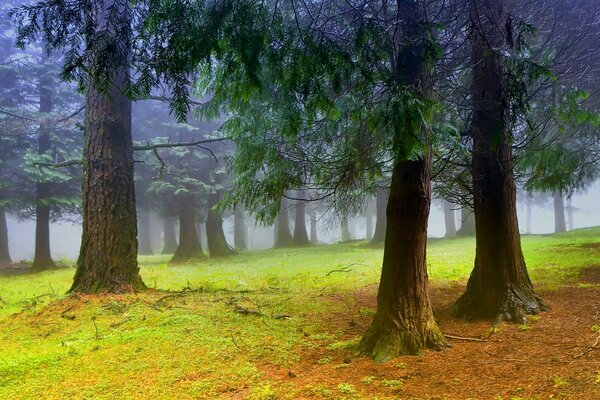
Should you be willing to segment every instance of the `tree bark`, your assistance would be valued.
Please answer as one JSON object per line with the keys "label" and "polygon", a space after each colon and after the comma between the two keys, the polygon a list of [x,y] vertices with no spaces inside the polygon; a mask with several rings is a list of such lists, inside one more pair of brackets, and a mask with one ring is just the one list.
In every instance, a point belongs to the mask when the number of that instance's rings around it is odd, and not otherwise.
{"label": "tree bark", "polygon": [[247,248],[246,239],[246,228],[244,214],[244,210],[243,206],[238,204],[234,210],[234,245],[237,250],[244,250]]}
{"label": "tree bark", "polygon": [[170,261],[173,263],[183,262],[191,260],[201,260],[206,258],[201,245],[196,227],[196,214],[194,198],[188,195],[182,195],[179,199],[179,226],[180,230],[179,239],[179,243]]}
{"label": "tree bark", "polygon": [[151,240],[150,233],[150,214],[149,210],[143,208],[139,208],[137,216],[138,216],[138,255],[152,255],[153,253]]}
{"label": "tree bark", "polygon": [[207,246],[211,257],[220,257],[235,254],[235,251],[228,246],[223,229],[223,221],[220,212],[213,207],[220,201],[220,194],[214,193],[209,195],[207,219],[206,220],[206,230]]}
{"label": "tree bark", "polygon": [[[100,91],[91,79],[86,97],[85,137],[83,166],[84,170],[82,196],[83,204],[83,227],[81,245],[74,281],[70,291],[90,293],[104,292],[117,293],[130,292],[146,288],[139,274],[137,259],[137,230],[135,201],[133,145],[131,131],[131,101],[124,96],[122,92],[128,80],[128,38],[121,37],[128,29],[131,17],[128,2],[124,0],[113,0],[104,2],[104,11],[99,17],[98,33],[103,30],[107,34],[116,38],[123,48],[112,72],[112,84],[107,93]],[[118,10],[118,20],[112,28],[105,27],[112,6]]]}
{"label": "tree bark", "polygon": [[[305,246],[310,244],[305,222],[306,208],[306,204],[304,200],[297,200],[295,210],[295,222],[293,238],[294,244],[297,246]],[[304,191],[297,191],[297,198],[304,199],[306,195]]]}
{"label": "tree bark", "polygon": [[456,236],[457,232],[456,230],[455,213],[451,203],[443,199],[445,226],[446,230],[445,235],[446,238],[452,238]]}
{"label": "tree bark", "polygon": [[162,254],[174,254],[178,246],[175,228],[176,228],[175,219],[170,217],[164,217],[163,222],[163,247]]}
{"label": "tree bark", "polygon": [[371,238],[371,243],[376,244],[383,243],[385,239],[386,233],[387,222],[386,211],[388,199],[388,190],[384,188],[379,188],[376,194],[376,221],[375,232],[372,239]]}
{"label": "tree bark", "polygon": [[[35,248],[34,259],[31,267],[33,271],[40,271],[57,268],[51,256],[50,245],[50,234],[49,230],[50,220],[50,207],[49,203],[51,195],[51,183],[42,181],[36,183],[36,217]],[[52,82],[47,70],[42,68],[39,82],[40,110],[41,113],[48,113],[52,112]],[[39,127],[38,140],[38,154],[43,155],[51,149],[51,140],[49,131],[50,127],[47,124],[42,122]],[[45,54],[42,59],[43,64],[47,61],[47,57]]]}
{"label": "tree bark", "polygon": [[473,148],[473,181],[474,209],[476,220],[476,251],[474,268],[467,284],[467,289],[454,306],[457,315],[467,318],[492,318],[497,321],[525,322],[527,314],[535,314],[547,308],[535,293],[526,269],[522,252],[516,212],[516,187],[512,171],[512,160],[510,138],[509,98],[507,76],[508,72],[501,54],[509,48],[507,16],[503,9],[504,1],[480,0],[471,0],[473,81],[473,92],[474,110],[472,120]]}
{"label": "tree bark", "polygon": [[[434,318],[428,294],[428,281],[426,260],[427,228],[431,196],[430,166],[431,160],[431,149],[426,150],[417,160],[407,157],[408,150],[397,146],[389,197],[386,213],[388,223],[385,238],[382,273],[377,296],[378,307],[371,326],[360,341],[359,350],[371,356],[377,361],[385,361],[400,355],[418,354],[425,349],[441,349],[446,346],[446,342]],[[415,96],[426,100],[430,98],[430,62],[426,53],[428,33],[427,23],[416,2],[400,2],[400,11],[406,22],[405,33],[408,43],[404,44],[396,60],[400,70],[396,72],[400,84],[411,87]],[[432,111],[424,104],[412,126],[416,131],[404,126],[405,131],[399,131],[396,135],[409,135],[426,138],[431,134],[426,130],[433,118]]]}
{"label": "tree bark", "polygon": [[286,197],[281,197],[280,210],[276,220],[275,229],[275,248],[289,247],[293,245],[293,238],[290,232],[289,221],[288,206]]}
{"label": "tree bark", "polygon": [[6,213],[3,208],[0,208],[0,265],[4,264],[8,264],[12,261],[10,256],[7,224]]}
{"label": "tree bark", "polygon": [[555,233],[566,232],[565,210],[563,196],[560,190],[554,190],[553,193],[554,208],[555,224]]}
{"label": "tree bark", "polygon": [[386,234],[382,273],[377,297],[378,307],[372,325],[363,337],[359,347],[360,351],[370,355],[377,361],[385,361],[400,355],[418,354],[425,348],[438,349],[445,347],[445,340],[435,321],[427,290],[426,246],[427,242],[427,223],[430,205],[429,154],[423,159],[416,161],[398,161],[394,169],[387,211],[387,217],[389,224]]}
{"label": "tree bark", "polygon": [[460,211],[461,215],[461,225],[457,232],[457,236],[465,237],[469,236],[474,236],[476,232],[475,216],[472,210],[468,209],[469,208],[463,206]]}

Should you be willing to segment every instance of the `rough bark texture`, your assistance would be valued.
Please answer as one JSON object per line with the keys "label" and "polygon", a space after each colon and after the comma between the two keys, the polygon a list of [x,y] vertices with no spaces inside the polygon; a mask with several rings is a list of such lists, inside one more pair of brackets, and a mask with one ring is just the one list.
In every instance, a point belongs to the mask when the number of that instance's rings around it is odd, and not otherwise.
{"label": "rough bark texture", "polygon": [[[302,200],[296,201],[295,214],[295,222],[293,238],[294,244],[297,246],[302,246],[309,245],[310,243],[306,227],[305,217],[306,211],[306,203]],[[301,199],[305,198],[305,191],[297,191],[297,198]]]}
{"label": "rough bark texture", "polygon": [[[51,183],[47,182],[38,182],[36,185],[36,217],[35,248],[34,259],[32,265],[32,270],[36,271],[40,271],[57,268],[51,256],[50,245],[50,234],[49,230],[50,220],[50,207],[48,202],[51,195]],[[50,113],[52,110],[52,83],[51,78],[45,70],[41,68],[41,73],[39,85],[40,103],[40,113]],[[38,154],[44,154],[51,149],[51,141],[48,124],[42,123],[39,128],[38,139]],[[43,60],[47,61],[47,56],[44,56]]]}
{"label": "rough bark texture", "polygon": [[555,190],[553,193],[554,210],[555,222],[555,233],[564,232],[566,231],[565,210],[563,196],[559,190]]}
{"label": "rough bark texture", "polygon": [[275,247],[279,248],[284,247],[289,247],[293,245],[293,238],[290,232],[289,222],[288,205],[287,199],[284,197],[282,197],[280,206],[280,210],[276,220],[275,229]]}
{"label": "rough bark texture", "polygon": [[341,231],[341,241],[343,242],[350,241],[352,240],[352,236],[349,228],[349,224],[347,218],[348,217],[342,217],[341,222],[341,227],[340,225]]}
{"label": "rough bark texture", "polygon": [[237,250],[244,250],[247,248],[246,237],[246,228],[244,214],[244,207],[238,204],[234,210],[234,245]]}
{"label": "rough bark texture", "polygon": [[475,236],[476,229],[475,218],[474,212],[466,207],[462,207],[460,211],[461,215],[461,226],[457,232],[457,236],[465,237],[470,236]]}
{"label": "rough bark texture", "polygon": [[170,261],[173,263],[189,261],[190,260],[200,260],[206,258],[201,245],[196,227],[196,216],[195,203],[193,197],[189,196],[181,196],[179,199],[179,226],[180,230],[179,237],[179,243]]}
{"label": "rough bark texture", "polygon": [[[98,292],[120,293],[133,291],[146,288],[140,276],[137,261],[137,232],[133,164],[133,146],[131,132],[131,102],[121,93],[128,76],[128,63],[126,51],[123,56],[113,73],[112,86],[107,94],[99,92],[92,82],[89,87],[86,98],[85,137],[83,166],[84,170],[82,195],[83,199],[83,228],[80,252],[74,282],[70,291],[91,293]],[[109,13],[108,8],[114,5],[119,12],[118,24],[129,27],[130,18],[127,2],[123,0],[105,1],[105,14]],[[119,34],[123,30],[114,28]],[[108,32],[114,36],[118,33]],[[100,17],[106,19],[107,15]]]}
{"label": "rough bark texture", "polygon": [[150,232],[150,214],[149,210],[143,208],[139,208],[137,216],[138,216],[138,254],[143,255],[152,255],[153,253]]}
{"label": "rough bark texture", "polygon": [[427,222],[429,214],[430,200],[429,158],[417,161],[401,161],[396,163],[393,174],[387,213],[389,224],[386,235],[382,273],[377,297],[378,307],[372,325],[364,336],[359,346],[360,351],[372,356],[377,361],[385,361],[400,355],[418,354],[425,349],[442,349],[447,344],[435,321],[427,290],[426,248],[427,238]]}
{"label": "rough bark texture", "polygon": [[311,202],[310,209],[310,240],[311,244],[318,244],[317,220],[317,203],[315,202]]}
{"label": "rough bark texture", "polygon": [[209,206],[206,222],[206,230],[207,246],[211,257],[221,257],[235,254],[235,252],[227,243],[223,229],[223,221],[220,212],[213,207],[220,201],[220,194],[214,193],[209,195],[208,208]]}
{"label": "rough bark texture", "polygon": [[10,256],[9,245],[7,224],[6,213],[4,209],[0,207],[0,264],[7,264],[12,261]]}
{"label": "rough bark texture", "polygon": [[455,237],[457,233],[456,229],[455,214],[453,206],[449,201],[443,200],[444,213],[445,225],[446,230],[445,235],[446,238],[450,238]]}
{"label": "rough bark texture", "polygon": [[176,250],[178,246],[177,242],[176,233],[175,229],[176,227],[175,219],[170,217],[165,217],[163,220],[163,247],[162,254],[173,254]]}
{"label": "rough bark texture", "polygon": [[[400,152],[396,156],[386,214],[388,223],[385,239],[382,273],[377,296],[378,307],[371,326],[361,340],[359,350],[379,361],[385,361],[400,355],[418,354],[425,349],[441,349],[446,346],[446,342],[434,318],[428,294],[428,281],[426,260],[427,228],[431,196],[430,168],[431,152],[426,150],[418,160],[410,160]],[[416,2],[401,2],[401,11],[406,21],[405,33],[410,44],[404,44],[397,63],[402,69],[397,71],[399,83],[412,86],[416,94],[425,98],[429,96],[430,79],[425,42],[426,38],[425,23]],[[426,119],[431,119],[427,109],[423,109],[419,114]],[[400,133],[427,136],[427,131]],[[428,124],[414,124],[425,130]]]}
{"label": "rough bark texture", "polygon": [[472,120],[473,144],[473,180],[474,210],[476,218],[476,248],[475,265],[468,282],[466,291],[454,306],[458,316],[469,318],[492,318],[497,321],[525,322],[527,314],[538,313],[546,308],[542,300],[535,294],[526,269],[522,252],[516,212],[516,188],[512,170],[510,138],[509,104],[507,89],[507,70],[498,52],[508,48],[507,17],[503,10],[503,2],[488,0],[471,0],[471,14],[473,30],[472,44],[473,68],[473,92],[474,110]]}
{"label": "rough bark texture", "polygon": [[384,188],[379,188],[376,195],[376,222],[375,231],[373,237],[371,241],[374,244],[383,243],[385,239],[387,223],[386,210],[388,199],[388,190]]}

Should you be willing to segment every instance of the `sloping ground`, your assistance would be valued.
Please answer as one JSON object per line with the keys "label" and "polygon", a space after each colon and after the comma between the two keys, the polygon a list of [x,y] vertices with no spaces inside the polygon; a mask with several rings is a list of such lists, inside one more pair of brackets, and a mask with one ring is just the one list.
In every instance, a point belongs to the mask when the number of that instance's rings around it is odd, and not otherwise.
{"label": "sloping ground", "polygon": [[557,235],[524,237],[524,249],[532,277],[552,310],[530,320],[529,325],[501,325],[492,330],[489,321],[463,322],[451,317],[451,305],[462,291],[472,263],[473,239],[441,240],[432,242],[428,252],[435,312],[443,331],[452,336],[452,348],[442,352],[429,352],[417,357],[403,357],[378,365],[353,353],[353,348],[374,313],[381,249],[372,249],[358,243],[289,250],[250,252],[228,259],[173,267],[165,265],[165,257],[143,258],[142,276],[153,289],[133,296],[63,296],[73,274],[73,269],[0,278],[0,399],[264,399],[544,399],[551,398],[600,399],[600,246],[600,228]]}

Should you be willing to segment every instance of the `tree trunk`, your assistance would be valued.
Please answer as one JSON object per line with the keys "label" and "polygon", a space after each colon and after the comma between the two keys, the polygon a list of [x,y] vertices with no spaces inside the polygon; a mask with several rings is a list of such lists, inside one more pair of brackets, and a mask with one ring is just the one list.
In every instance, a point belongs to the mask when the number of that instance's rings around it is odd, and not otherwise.
{"label": "tree trunk", "polygon": [[507,16],[503,9],[503,1],[481,0],[471,0],[471,15],[473,31],[472,42],[474,109],[472,120],[473,148],[473,183],[474,209],[476,220],[476,251],[474,268],[468,281],[466,291],[455,304],[455,310],[459,316],[467,318],[492,318],[496,321],[526,322],[526,314],[535,314],[547,308],[535,293],[526,269],[522,252],[516,212],[516,187],[512,171],[508,82],[506,65],[499,54],[508,49]]}
{"label": "tree trunk", "polygon": [[244,214],[244,210],[243,206],[238,204],[234,210],[234,245],[237,250],[244,250],[247,248],[246,239],[246,228]]}
{"label": "tree trunk", "polygon": [[560,190],[554,190],[553,193],[554,206],[555,226],[555,233],[564,232],[566,231],[566,224],[565,217],[564,202],[562,194]]}
{"label": "tree trunk", "polygon": [[383,243],[385,239],[386,235],[387,219],[386,215],[386,211],[388,199],[388,190],[384,188],[379,188],[376,194],[376,221],[375,232],[371,241],[374,244]]}
{"label": "tree trunk", "polygon": [[178,246],[177,241],[175,227],[175,219],[166,216],[163,220],[163,247],[162,254],[174,254]]}
{"label": "tree trunk", "polygon": [[[400,355],[418,354],[425,349],[443,349],[447,343],[434,319],[433,312],[428,295],[428,281],[426,260],[427,228],[431,196],[430,168],[431,152],[428,148],[417,160],[407,158],[408,149],[403,149],[400,143],[393,143],[397,149],[386,213],[389,224],[386,230],[382,273],[377,296],[378,307],[371,326],[362,339],[358,349],[379,361],[385,361]],[[425,100],[429,98],[430,76],[429,62],[426,55],[428,32],[427,24],[415,2],[402,2],[400,9],[406,22],[405,32],[408,42],[399,53],[396,65],[401,66],[397,78],[403,86],[411,86],[416,96]],[[424,101],[417,120],[408,126],[403,125],[397,136],[428,137],[430,132],[425,131],[433,119],[432,112]]]}
{"label": "tree trunk", "polygon": [[476,228],[475,217],[473,211],[463,206],[460,211],[461,211],[461,226],[457,232],[457,236],[465,237],[470,236],[474,236],[476,232]]}
{"label": "tree trunk", "polygon": [[352,236],[350,231],[347,217],[343,216],[341,219],[341,241],[344,242],[350,241],[352,240]]}
{"label": "tree trunk", "polygon": [[152,255],[153,253],[150,233],[150,213],[148,209],[139,208],[138,211],[138,255]]}
{"label": "tree trunk", "polygon": [[373,236],[373,209],[372,205],[373,203],[371,198],[370,198],[367,203],[365,209],[366,236],[365,239],[368,240],[372,240]]}
{"label": "tree trunk", "polygon": [[196,216],[195,203],[193,197],[182,195],[179,200],[179,226],[180,230],[178,246],[171,259],[170,262],[174,263],[183,262],[191,260],[201,260],[205,258],[196,227]]}
{"label": "tree trunk", "polygon": [[0,265],[5,264],[11,263],[11,260],[9,248],[8,234],[6,214],[5,210],[2,208],[0,208]]}
{"label": "tree trunk", "polygon": [[[51,196],[51,183],[42,181],[36,183],[36,218],[35,249],[34,258],[31,269],[35,271],[40,271],[57,268],[51,256],[49,227],[50,223],[50,209],[49,200]],[[48,113],[52,112],[52,82],[47,70],[42,67],[39,84],[40,106],[40,113]],[[43,155],[51,149],[51,139],[48,130],[51,128],[45,123],[41,123],[38,136],[38,154]],[[47,62],[47,56],[43,56],[43,62]]]}
{"label": "tree trunk", "polygon": [[[86,97],[85,137],[83,166],[84,170],[82,196],[83,204],[83,227],[81,245],[74,282],[70,291],[90,293],[103,292],[117,293],[128,292],[146,288],[139,274],[137,259],[137,232],[133,164],[133,146],[131,132],[131,102],[122,94],[128,80],[128,38],[119,37],[118,41],[123,47],[119,53],[120,57],[112,72],[112,84],[107,93],[98,90],[91,79]],[[122,0],[109,0],[104,3],[104,11],[99,17],[98,33],[116,36],[127,32],[131,18],[128,1]],[[108,27],[106,22],[112,7],[117,10],[118,18],[110,18],[115,23]],[[93,40],[89,45],[93,52]]]}
{"label": "tree trunk", "polygon": [[426,348],[439,349],[445,347],[445,340],[435,321],[427,290],[426,246],[427,242],[427,225],[430,205],[429,156],[419,161],[398,161],[394,169],[387,212],[387,218],[390,223],[386,233],[382,273],[377,297],[378,307],[372,325],[364,336],[359,347],[361,351],[370,355],[377,361],[385,361],[400,355],[417,354]]}
{"label": "tree trunk", "polygon": [[284,197],[282,197],[280,205],[280,210],[276,220],[275,229],[275,247],[278,248],[285,247],[289,247],[293,245],[293,238],[290,232],[287,199]]}
{"label": "tree trunk", "polygon": [[223,229],[223,221],[220,212],[213,207],[220,201],[220,196],[217,192],[209,195],[207,219],[205,224],[206,228],[207,246],[211,257],[220,257],[235,254],[235,251],[228,246]]}
{"label": "tree trunk", "polygon": [[455,237],[457,233],[456,229],[455,214],[453,207],[452,209],[452,204],[444,199],[442,199],[444,209],[445,229],[446,227],[445,238],[451,238]]}
{"label": "tree trunk", "polygon": [[[310,244],[306,227],[305,219],[306,211],[306,204],[304,200],[296,200],[295,217],[295,222],[293,238],[294,244],[297,246],[304,246]],[[301,199],[305,198],[305,191],[297,191],[297,198]]]}
{"label": "tree trunk", "polygon": [[318,244],[317,220],[317,204],[314,200],[310,205],[310,240],[311,244]]}

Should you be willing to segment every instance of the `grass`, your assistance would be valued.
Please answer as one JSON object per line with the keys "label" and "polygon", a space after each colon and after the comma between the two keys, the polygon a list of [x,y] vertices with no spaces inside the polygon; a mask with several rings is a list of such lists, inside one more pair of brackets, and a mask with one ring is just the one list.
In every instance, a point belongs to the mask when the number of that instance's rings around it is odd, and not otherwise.
{"label": "grass", "polygon": [[[378,283],[383,250],[355,242],[318,247],[244,252],[235,257],[175,266],[167,265],[168,256],[140,257],[142,277],[151,290],[135,295],[65,297],[74,273],[73,268],[35,274],[0,278],[0,398],[25,399],[42,397],[47,399],[230,398],[267,399],[300,397],[291,386],[279,385],[263,371],[266,364],[283,368],[303,360],[303,349],[325,348],[329,351],[350,348],[357,340],[347,341],[326,320],[334,313],[349,313],[356,290]],[[532,278],[538,287],[551,290],[574,281],[583,267],[598,264],[598,249],[588,244],[600,242],[600,227],[555,235],[523,236],[523,249]],[[465,281],[472,267],[474,240],[470,238],[431,240],[428,250],[428,267],[433,286],[442,286]],[[340,382],[338,386],[326,388],[315,384],[305,390],[318,398],[359,397],[357,382]],[[339,364],[339,360],[329,359],[326,363]],[[359,310],[364,316],[373,310]]]}

